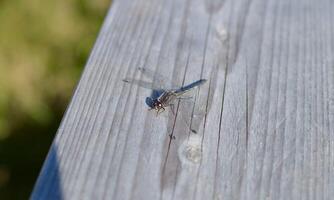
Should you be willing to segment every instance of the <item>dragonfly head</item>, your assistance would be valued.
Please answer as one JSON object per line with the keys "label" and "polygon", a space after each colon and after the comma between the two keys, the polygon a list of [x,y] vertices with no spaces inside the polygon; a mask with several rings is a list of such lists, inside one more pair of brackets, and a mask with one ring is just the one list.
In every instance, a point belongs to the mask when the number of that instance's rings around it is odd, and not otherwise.
{"label": "dragonfly head", "polygon": [[153,105],[154,107],[154,109],[159,110],[163,108],[163,106],[161,102],[157,101],[155,101]]}
{"label": "dragonfly head", "polygon": [[157,111],[157,113],[160,113],[161,109],[163,112],[165,109],[162,103],[156,99],[155,99],[148,97],[146,99],[146,103],[150,108],[150,110],[153,109]]}
{"label": "dragonfly head", "polygon": [[161,110],[164,111],[165,109],[162,104],[162,103],[157,100],[156,100],[153,105],[153,107],[157,112],[157,116],[159,114]]}

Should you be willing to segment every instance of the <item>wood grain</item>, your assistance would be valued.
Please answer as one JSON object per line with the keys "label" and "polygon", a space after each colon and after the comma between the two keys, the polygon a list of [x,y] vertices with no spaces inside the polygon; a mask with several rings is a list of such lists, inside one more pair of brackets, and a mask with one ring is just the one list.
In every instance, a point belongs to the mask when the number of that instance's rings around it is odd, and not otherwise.
{"label": "wood grain", "polygon": [[[331,199],[334,195],[334,64],[333,55],[334,47],[333,2],[329,0],[311,1],[273,0],[114,0],[73,97],[61,124],[32,194],[31,199],[231,199]],[[158,78],[150,79],[139,71],[138,67],[147,68],[165,76],[166,87],[173,85],[183,85],[202,78],[208,79],[207,83],[194,92],[192,101],[179,101],[174,105],[178,113],[174,116],[170,110],[158,116],[145,105],[145,99],[151,91],[122,81],[125,76],[157,83]],[[175,135],[176,139],[171,141],[169,134]],[[197,133],[190,132],[188,123]]]}

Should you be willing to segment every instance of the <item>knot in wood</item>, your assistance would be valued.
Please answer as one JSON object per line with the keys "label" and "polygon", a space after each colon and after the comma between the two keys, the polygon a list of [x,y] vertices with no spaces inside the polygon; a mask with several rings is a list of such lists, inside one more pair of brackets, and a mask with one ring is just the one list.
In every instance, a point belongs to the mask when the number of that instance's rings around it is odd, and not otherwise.
{"label": "knot in wood", "polygon": [[180,160],[186,162],[196,163],[196,164],[200,162],[202,155],[201,143],[201,139],[200,137],[195,135],[191,135],[189,139],[183,143],[180,148],[181,148]]}

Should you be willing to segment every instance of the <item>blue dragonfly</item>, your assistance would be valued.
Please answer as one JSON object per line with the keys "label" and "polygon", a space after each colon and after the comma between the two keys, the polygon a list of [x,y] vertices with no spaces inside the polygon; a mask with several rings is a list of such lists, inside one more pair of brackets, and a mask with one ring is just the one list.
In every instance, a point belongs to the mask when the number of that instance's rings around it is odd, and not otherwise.
{"label": "blue dragonfly", "polygon": [[174,106],[175,100],[186,99],[190,98],[184,96],[194,89],[204,84],[208,80],[204,79],[200,79],[184,86],[179,87],[175,87],[174,89],[163,88],[160,84],[166,80],[163,76],[156,73],[155,72],[145,68],[138,68],[142,73],[146,75],[154,78],[159,84],[153,84],[153,82],[150,82],[128,78],[123,79],[124,82],[137,85],[152,90],[152,95],[146,98],[146,103],[149,107],[149,110],[155,110],[158,114],[166,110],[164,109],[169,106]]}

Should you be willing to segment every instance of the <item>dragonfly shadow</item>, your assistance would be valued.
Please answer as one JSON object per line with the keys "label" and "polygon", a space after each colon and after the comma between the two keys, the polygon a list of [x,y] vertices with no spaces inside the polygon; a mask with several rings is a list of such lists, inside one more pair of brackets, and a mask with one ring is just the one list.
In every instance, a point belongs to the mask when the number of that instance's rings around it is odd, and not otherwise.
{"label": "dragonfly shadow", "polygon": [[34,188],[32,193],[30,199],[34,200],[37,199],[63,199],[62,190],[61,179],[61,175],[59,170],[58,151],[56,145],[57,144],[53,144],[50,149],[46,160],[41,171]]}

